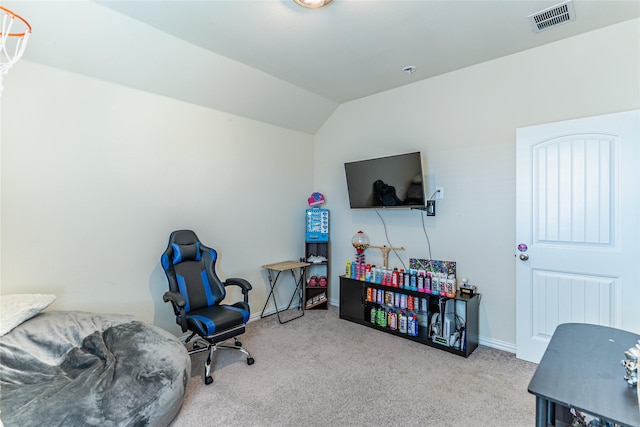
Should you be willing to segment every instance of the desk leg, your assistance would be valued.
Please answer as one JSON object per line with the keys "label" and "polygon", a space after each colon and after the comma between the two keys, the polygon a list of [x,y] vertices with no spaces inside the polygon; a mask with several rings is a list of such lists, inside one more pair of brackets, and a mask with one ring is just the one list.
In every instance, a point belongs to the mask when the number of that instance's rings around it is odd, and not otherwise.
{"label": "desk leg", "polygon": [[298,309],[304,311],[303,299],[304,285],[304,273],[305,269],[301,267],[299,279],[298,277],[297,279],[293,270],[290,270],[293,278],[295,284],[296,282],[296,287],[288,305],[286,309],[289,309],[291,305],[297,294],[298,296],[298,300],[299,304]]}
{"label": "desk leg", "polygon": [[[282,271],[278,271],[274,279],[272,275],[272,271],[268,268],[268,276],[271,289],[263,307],[260,318],[264,318],[276,314],[280,324],[284,324],[292,320],[294,320],[304,315],[304,307],[302,304],[302,300],[304,269],[301,270],[301,274],[299,279],[297,279],[293,270],[291,271],[296,287],[287,307],[282,310],[278,308],[274,292],[279,276]],[[280,313],[289,309],[291,306],[296,294],[298,294],[300,303],[298,309],[303,312],[299,315],[283,322],[280,317]],[[268,304],[270,298],[274,299],[275,313],[265,315],[264,312]]]}
{"label": "desk leg", "polygon": [[556,426],[555,419],[555,403],[551,402],[548,402],[547,407],[547,424],[552,426]]}
{"label": "desk leg", "polygon": [[549,402],[545,399],[539,396],[536,396],[536,427],[547,427],[548,410]]}
{"label": "desk leg", "polygon": [[273,299],[276,310],[276,313],[278,313],[278,309],[277,304],[274,293],[275,285],[281,272],[278,272],[274,279],[272,275],[272,270],[268,269],[267,270],[269,283],[270,287],[270,291],[268,296],[263,307],[261,314],[261,318],[267,317],[275,313],[265,316],[264,313],[270,299],[273,295]]}

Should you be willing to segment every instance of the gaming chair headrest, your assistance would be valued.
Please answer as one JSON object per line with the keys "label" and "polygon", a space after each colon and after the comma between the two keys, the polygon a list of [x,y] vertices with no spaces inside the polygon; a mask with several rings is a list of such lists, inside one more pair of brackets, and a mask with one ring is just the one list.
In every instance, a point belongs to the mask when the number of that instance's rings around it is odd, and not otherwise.
{"label": "gaming chair headrest", "polygon": [[172,244],[173,254],[173,259],[172,261],[174,265],[178,264],[185,261],[201,261],[200,242],[198,242],[194,244],[183,245],[179,245],[175,243]]}
{"label": "gaming chair headrest", "polygon": [[172,262],[175,265],[185,261],[200,261],[201,259],[200,242],[196,234],[190,230],[180,230],[172,232],[169,241],[173,253]]}

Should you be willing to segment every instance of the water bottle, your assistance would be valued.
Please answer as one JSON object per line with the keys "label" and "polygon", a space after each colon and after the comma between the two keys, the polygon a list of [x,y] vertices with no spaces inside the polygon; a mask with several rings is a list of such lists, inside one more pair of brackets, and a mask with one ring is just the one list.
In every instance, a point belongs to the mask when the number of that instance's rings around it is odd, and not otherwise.
{"label": "water bottle", "polygon": [[407,333],[407,317],[404,311],[401,311],[400,315],[399,316],[399,329],[400,333]]}
{"label": "water bottle", "polygon": [[432,281],[432,276],[431,272],[427,272],[426,274],[424,286],[424,289],[426,293],[432,293],[432,289],[431,285]]}
{"label": "water bottle", "polygon": [[381,309],[381,314],[380,318],[381,322],[379,326],[384,327],[388,326],[387,325],[387,313],[386,309],[382,308]]}
{"label": "water bottle", "polygon": [[399,273],[397,268],[394,268],[391,274],[391,283],[390,285],[394,287],[398,287],[399,279]]}
{"label": "water bottle", "polygon": [[396,310],[391,309],[390,311],[389,309],[389,315],[388,324],[390,329],[392,330],[396,330],[397,328],[397,315],[395,311]]}
{"label": "water bottle", "polygon": [[408,334],[415,337],[418,336],[418,323],[417,318],[415,314],[413,314],[409,316],[408,325]]}
{"label": "water bottle", "polygon": [[418,277],[417,284],[417,290],[420,292],[424,292],[424,282],[425,284],[424,274],[421,272],[420,272]]}

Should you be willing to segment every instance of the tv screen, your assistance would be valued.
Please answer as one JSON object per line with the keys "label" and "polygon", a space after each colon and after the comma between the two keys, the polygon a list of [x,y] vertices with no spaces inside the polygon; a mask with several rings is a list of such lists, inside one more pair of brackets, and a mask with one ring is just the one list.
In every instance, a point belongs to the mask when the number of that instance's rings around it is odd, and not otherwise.
{"label": "tv screen", "polygon": [[350,205],[351,209],[366,208],[398,208],[425,207],[425,190],[423,180],[422,160],[420,152],[403,154],[345,163],[345,172]]}

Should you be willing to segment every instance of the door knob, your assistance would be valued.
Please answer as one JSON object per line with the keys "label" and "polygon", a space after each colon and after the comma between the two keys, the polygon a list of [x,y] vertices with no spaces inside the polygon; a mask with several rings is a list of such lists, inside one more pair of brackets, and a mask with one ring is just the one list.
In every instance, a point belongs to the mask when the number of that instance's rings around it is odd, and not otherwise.
{"label": "door knob", "polygon": [[527,261],[529,258],[528,254],[522,253],[519,256],[520,260],[525,261]]}

